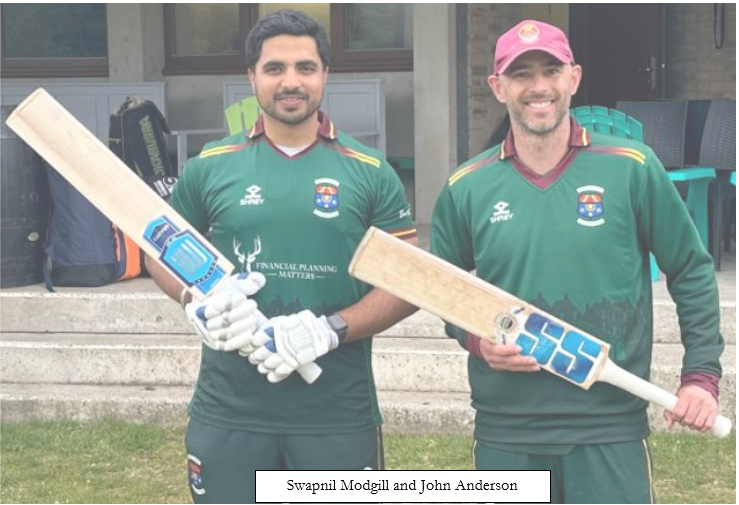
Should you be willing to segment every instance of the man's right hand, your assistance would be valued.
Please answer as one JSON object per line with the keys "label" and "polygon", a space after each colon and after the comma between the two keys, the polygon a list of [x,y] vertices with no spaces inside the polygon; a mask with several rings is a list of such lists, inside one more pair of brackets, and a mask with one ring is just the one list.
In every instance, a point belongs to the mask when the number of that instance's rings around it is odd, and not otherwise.
{"label": "man's right hand", "polygon": [[211,294],[203,301],[194,301],[187,304],[185,309],[188,319],[195,328],[206,346],[218,351],[233,351],[250,345],[255,331],[260,323],[260,315],[256,302],[247,298],[257,293],[266,282],[265,277],[259,273],[242,273],[233,276],[226,280]]}

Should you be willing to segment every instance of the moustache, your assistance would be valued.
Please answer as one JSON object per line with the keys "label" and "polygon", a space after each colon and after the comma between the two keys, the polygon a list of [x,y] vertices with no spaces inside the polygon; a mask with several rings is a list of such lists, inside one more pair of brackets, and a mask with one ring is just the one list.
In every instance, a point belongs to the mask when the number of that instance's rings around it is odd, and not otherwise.
{"label": "moustache", "polygon": [[309,97],[304,93],[302,93],[298,91],[294,91],[290,90],[288,91],[284,91],[277,94],[275,96],[276,99],[291,98],[295,98],[306,99]]}

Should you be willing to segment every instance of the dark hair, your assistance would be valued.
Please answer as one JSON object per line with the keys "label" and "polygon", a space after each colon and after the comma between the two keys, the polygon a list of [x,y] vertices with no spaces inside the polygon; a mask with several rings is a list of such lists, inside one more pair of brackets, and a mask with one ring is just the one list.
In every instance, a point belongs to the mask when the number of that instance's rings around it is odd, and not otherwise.
{"label": "dark hair", "polygon": [[330,63],[330,48],[325,31],[318,23],[304,13],[292,10],[280,10],[264,16],[257,21],[247,37],[245,45],[245,57],[247,68],[254,70],[255,66],[261,55],[262,45],[265,40],[279,35],[310,36],[316,41],[318,52],[324,67],[328,67]]}

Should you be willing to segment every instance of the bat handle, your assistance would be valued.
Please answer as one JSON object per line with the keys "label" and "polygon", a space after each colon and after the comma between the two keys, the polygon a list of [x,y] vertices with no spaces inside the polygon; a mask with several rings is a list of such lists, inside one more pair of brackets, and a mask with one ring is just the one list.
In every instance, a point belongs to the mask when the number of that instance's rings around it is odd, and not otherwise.
{"label": "bat handle", "polygon": [[[308,384],[312,384],[319,378],[322,373],[321,367],[314,362],[310,362],[298,367],[296,371],[303,379]],[[260,311],[257,311],[257,322],[259,327],[263,326],[268,320]]]}
{"label": "bat handle", "polygon": [[[319,378],[322,373],[321,367],[314,362],[311,362],[306,364],[299,367],[297,371],[306,383],[311,384],[315,382]],[[729,421],[729,430],[731,429],[731,425]]]}
{"label": "bat handle", "polygon": [[732,427],[732,423],[730,419],[722,415],[718,415],[711,430],[713,435],[719,438],[724,438],[730,434]]}
{"label": "bat handle", "polygon": [[[598,380],[609,383],[617,387],[625,390],[643,399],[661,406],[671,412],[675,407],[678,401],[678,397],[671,393],[629,372],[618,366],[609,359],[600,374]],[[722,415],[718,415],[711,429],[711,434],[719,438],[724,438],[730,434],[732,427],[732,423],[730,419]]]}

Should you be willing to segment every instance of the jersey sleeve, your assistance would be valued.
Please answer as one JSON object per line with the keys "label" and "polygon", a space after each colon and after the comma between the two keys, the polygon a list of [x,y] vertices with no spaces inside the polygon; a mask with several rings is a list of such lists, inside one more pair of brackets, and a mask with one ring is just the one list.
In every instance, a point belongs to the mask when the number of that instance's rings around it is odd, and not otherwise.
{"label": "jersey sleeve", "polygon": [[724,348],[724,340],[719,331],[720,318],[718,289],[712,259],[702,242],[686,207],[674,185],[657,157],[649,150],[640,188],[641,194],[637,196],[637,216],[640,239],[654,255],[658,265],[667,277],[667,287],[676,305],[684,351],[683,372],[706,372],[721,377],[720,356]]}
{"label": "jersey sleeve", "polygon": [[390,165],[383,159],[377,171],[377,176],[375,181],[373,209],[371,215],[370,224],[404,239],[416,237],[415,227],[410,206],[405,196],[405,190],[398,176]]}
{"label": "jersey sleeve", "polygon": [[190,223],[195,228],[201,233],[205,233],[209,227],[207,212],[202,197],[202,160],[196,157],[189,160],[173,189],[173,191],[168,203]]}
{"label": "jersey sleeve", "polygon": [[[475,269],[471,238],[469,232],[469,226],[460,216],[458,205],[455,201],[449,184],[442,191],[436,202],[432,216],[430,230],[430,245],[431,253],[467,271]],[[445,331],[448,337],[456,339],[462,348],[467,349],[466,344],[467,332],[450,323],[445,323]]]}

